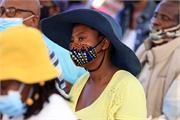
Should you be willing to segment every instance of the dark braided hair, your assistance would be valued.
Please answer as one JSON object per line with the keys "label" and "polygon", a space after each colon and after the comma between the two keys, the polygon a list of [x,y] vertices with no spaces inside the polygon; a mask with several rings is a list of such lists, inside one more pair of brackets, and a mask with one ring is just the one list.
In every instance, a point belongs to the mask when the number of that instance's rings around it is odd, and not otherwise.
{"label": "dark braided hair", "polygon": [[25,114],[25,118],[27,118],[31,116],[31,115],[35,115],[39,113],[43,107],[43,105],[45,102],[49,102],[48,98],[50,98],[48,97],[55,93],[56,94],[58,94],[66,100],[69,101],[69,99],[64,97],[56,88],[55,85],[56,80],[58,80],[57,78],[49,81],[46,81],[44,86],[42,86],[39,84],[34,84],[33,86],[34,90],[33,93],[32,97],[33,96],[37,93],[39,94],[39,99],[35,100],[34,99],[34,104],[30,106],[28,106],[28,109],[26,113]]}

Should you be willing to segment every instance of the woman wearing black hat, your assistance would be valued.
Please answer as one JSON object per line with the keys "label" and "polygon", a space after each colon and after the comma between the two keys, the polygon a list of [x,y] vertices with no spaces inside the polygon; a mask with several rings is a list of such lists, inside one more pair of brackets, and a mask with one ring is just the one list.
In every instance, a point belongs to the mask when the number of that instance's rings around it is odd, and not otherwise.
{"label": "woman wearing black hat", "polygon": [[106,14],[92,10],[86,9],[78,9],[76,10],[68,11],[47,19],[43,20],[41,23],[42,31],[52,40],[61,46],[67,49],[71,52],[71,57],[75,64],[78,66],[84,67],[89,73],[81,77],[73,87],[70,93],[72,97],[72,102],[70,103],[74,112],[75,112],[80,119],[85,120],[113,120],[117,119],[126,120],[146,120],[146,105],[144,92],[142,87],[137,79],[132,75],[137,75],[140,71],[140,65],[138,59],[130,49],[120,42],[121,36],[121,30],[117,23],[111,17]]}

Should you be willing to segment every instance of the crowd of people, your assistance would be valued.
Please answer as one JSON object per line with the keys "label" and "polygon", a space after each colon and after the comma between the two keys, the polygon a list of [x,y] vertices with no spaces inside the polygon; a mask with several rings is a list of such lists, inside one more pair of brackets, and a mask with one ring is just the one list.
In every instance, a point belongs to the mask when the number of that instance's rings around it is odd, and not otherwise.
{"label": "crowd of people", "polygon": [[82,1],[54,0],[0,0],[0,119],[3,120],[180,120],[180,68],[178,64],[180,60],[179,54],[180,40],[180,0],[164,0],[158,1],[148,0],[130,1],[122,0],[114,7],[112,3],[117,4],[116,0],[111,1],[107,0],[105,4],[111,3],[111,13],[106,9],[96,8],[91,5],[93,0]]}

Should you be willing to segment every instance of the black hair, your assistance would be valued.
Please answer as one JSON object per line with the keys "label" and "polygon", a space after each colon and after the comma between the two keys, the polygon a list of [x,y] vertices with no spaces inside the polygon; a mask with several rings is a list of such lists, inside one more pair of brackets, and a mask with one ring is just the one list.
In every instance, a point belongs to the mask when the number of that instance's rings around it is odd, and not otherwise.
{"label": "black hair", "polygon": [[56,83],[55,83],[57,79],[58,78],[48,81],[45,82],[45,85],[41,86],[40,84],[33,84],[34,91],[33,92],[32,99],[34,95],[38,93],[39,94],[39,98],[36,100],[34,100],[34,103],[30,106],[28,106],[27,112],[25,114],[25,118],[27,118],[33,115],[35,115],[39,113],[43,107],[43,105],[45,102],[49,102],[48,98],[50,98],[48,97],[55,93],[56,94],[58,94],[66,100],[70,101],[68,100],[70,99],[65,98],[61,93],[59,93],[55,86]]}

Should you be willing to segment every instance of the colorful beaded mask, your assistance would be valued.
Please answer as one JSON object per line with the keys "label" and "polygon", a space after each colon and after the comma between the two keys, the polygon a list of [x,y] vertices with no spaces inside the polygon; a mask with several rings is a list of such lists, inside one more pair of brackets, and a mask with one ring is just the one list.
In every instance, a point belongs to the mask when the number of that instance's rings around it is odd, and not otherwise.
{"label": "colorful beaded mask", "polygon": [[90,62],[95,59],[97,55],[96,48],[103,40],[102,40],[93,47],[85,45],[79,45],[81,46],[80,50],[79,48],[74,48],[74,47],[71,49],[69,50],[71,51],[70,55],[72,59],[77,66],[81,66]]}

